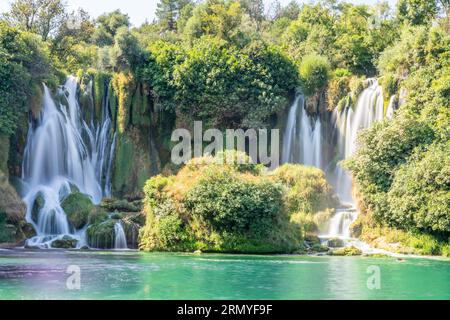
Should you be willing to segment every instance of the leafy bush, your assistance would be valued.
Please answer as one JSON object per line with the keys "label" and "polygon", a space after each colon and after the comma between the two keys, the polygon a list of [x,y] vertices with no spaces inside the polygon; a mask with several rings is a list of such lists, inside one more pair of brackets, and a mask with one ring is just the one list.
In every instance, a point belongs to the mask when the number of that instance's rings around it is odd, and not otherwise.
{"label": "leafy bush", "polygon": [[[299,165],[285,165],[271,175],[261,171],[260,166],[251,163],[239,164],[219,161],[222,155],[228,160],[227,153],[211,157],[196,158],[187,163],[176,176],[168,177],[157,176],[150,179],[145,186],[145,211],[147,215],[147,222],[140,235],[140,248],[147,250],[190,251],[198,249],[206,251],[233,252],[291,252],[298,249],[300,237],[308,230],[305,220],[292,214],[296,210],[305,210],[304,214],[311,215],[314,222],[312,230],[317,232],[317,225],[323,222],[325,214],[328,218],[331,212],[326,209],[321,213],[317,211],[334,204],[331,189],[325,180],[324,175],[319,169],[303,167]],[[233,152],[234,157],[242,160],[249,159],[245,154]]]}
{"label": "leafy bush", "polygon": [[220,40],[214,39],[202,38],[202,41],[196,43],[192,49],[188,51],[187,56],[183,63],[176,67],[174,75],[174,81],[176,88],[176,100],[179,107],[179,114],[190,119],[203,119],[209,126],[222,127],[258,127],[265,126],[269,117],[287,105],[288,94],[292,92],[298,83],[296,69],[292,62],[276,49],[261,43],[252,43],[241,50],[231,46]]}
{"label": "leafy bush", "polygon": [[304,57],[300,65],[300,74],[302,86],[305,94],[309,95],[313,94],[327,85],[330,75],[330,64],[326,58],[318,55],[309,55]]}
{"label": "leafy bush", "polygon": [[450,207],[450,143],[445,145],[433,144],[427,151],[416,154],[412,156],[408,163],[400,168],[396,174],[391,188],[388,193],[390,208],[390,219],[400,226],[435,232],[450,233],[450,213],[448,210]]}
{"label": "leafy bush", "polygon": [[290,213],[301,212],[311,214],[333,207],[338,203],[334,195],[333,190],[326,180],[325,175],[320,169],[292,164],[285,164],[274,171],[270,174],[271,179],[288,187],[285,197],[286,206]]}

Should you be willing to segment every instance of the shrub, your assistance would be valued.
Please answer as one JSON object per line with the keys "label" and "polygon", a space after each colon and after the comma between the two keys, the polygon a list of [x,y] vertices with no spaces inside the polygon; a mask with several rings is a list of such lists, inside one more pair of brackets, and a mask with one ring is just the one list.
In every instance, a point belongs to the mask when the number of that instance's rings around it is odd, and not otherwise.
{"label": "shrub", "polygon": [[300,66],[300,74],[302,86],[305,94],[309,95],[313,94],[319,90],[323,89],[327,85],[330,75],[330,64],[326,58],[318,55],[313,54],[307,56],[302,59]]}
{"label": "shrub", "polygon": [[[219,163],[218,158],[227,154],[214,157],[206,157],[193,159],[184,166],[175,177],[167,177],[157,176],[150,179],[145,186],[145,211],[147,215],[147,221],[140,234],[140,248],[147,250],[195,250],[227,252],[291,252],[298,249],[301,234],[295,224],[291,223],[283,202],[285,190],[281,183],[275,181],[260,170],[258,165],[252,164]],[[245,155],[233,152],[235,158],[249,158]]]}

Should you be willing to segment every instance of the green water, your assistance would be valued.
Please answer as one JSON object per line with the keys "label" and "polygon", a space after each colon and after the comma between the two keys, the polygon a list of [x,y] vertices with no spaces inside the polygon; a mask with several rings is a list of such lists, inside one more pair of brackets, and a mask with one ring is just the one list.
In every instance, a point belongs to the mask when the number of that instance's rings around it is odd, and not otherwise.
{"label": "green water", "polygon": [[[88,252],[72,251],[35,251],[12,250],[0,252],[0,299],[450,299],[450,261],[410,258],[400,261],[394,258],[282,256],[221,255],[215,254],[205,254],[199,255],[185,254],[145,253],[132,251],[116,252],[92,251]],[[71,274],[65,273],[71,264],[80,268],[80,289],[69,290],[66,283]],[[379,271],[380,288],[368,289],[367,280],[374,268]]]}

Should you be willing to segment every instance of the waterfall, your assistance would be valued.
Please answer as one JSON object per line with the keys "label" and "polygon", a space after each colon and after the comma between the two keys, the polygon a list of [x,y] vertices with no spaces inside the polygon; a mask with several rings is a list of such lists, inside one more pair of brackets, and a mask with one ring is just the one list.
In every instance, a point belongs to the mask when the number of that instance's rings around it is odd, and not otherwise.
{"label": "waterfall", "polygon": [[[340,112],[335,108],[332,115],[333,136],[336,140],[337,153],[335,159],[330,163],[325,163],[326,155],[328,150],[324,150],[325,146],[321,118],[308,115],[305,106],[305,99],[304,95],[298,95],[290,108],[283,140],[283,146],[282,163],[290,162],[313,166],[326,170],[327,175],[337,194],[343,207],[337,210],[336,214],[330,219],[328,231],[323,237],[337,237],[345,239],[350,239],[350,226],[357,217],[357,214],[352,196],[352,185],[351,174],[340,166],[340,161],[348,158],[355,152],[357,135],[360,130],[369,127],[376,121],[380,121],[385,117],[384,112],[382,88],[375,79],[367,79],[367,88],[362,91],[354,105],[347,104]],[[392,96],[386,117],[391,117],[393,114],[395,97]]]}
{"label": "waterfall", "polygon": [[[368,86],[360,95],[355,106],[346,106],[340,113],[335,109],[334,113],[335,123],[335,127],[338,134],[338,156],[340,160],[348,159],[355,151],[357,135],[360,130],[370,127],[376,121],[382,120],[384,116],[383,97],[382,90],[377,81],[373,79],[368,79]],[[353,204],[352,194],[352,184],[350,174],[337,163],[333,177],[331,181],[341,201],[346,203]]]}
{"label": "waterfall", "polygon": [[115,223],[114,228],[115,239],[114,242],[114,249],[127,249],[127,243],[125,233],[121,222],[119,221]]}
{"label": "waterfall", "polygon": [[[88,195],[95,204],[99,203],[103,196],[110,196],[109,176],[105,180],[105,175],[110,174],[112,153],[106,151],[114,149],[114,141],[110,142],[111,120],[106,100],[103,104],[103,119],[96,127],[93,122],[89,125],[84,121],[77,97],[77,80],[73,77],[68,77],[66,83],[58,90],[61,102],[57,102],[52,97],[49,89],[44,84],[43,108],[36,123],[30,120],[29,128],[22,166],[22,178],[25,187],[23,199],[27,206],[26,220],[32,223],[38,235],[28,240],[27,245],[49,247],[52,241],[65,235],[78,239],[78,243],[82,243],[83,230],[75,230],[70,226],[65,213],[61,206],[62,201],[74,190]],[[38,198],[43,202],[37,214],[37,218],[33,216],[33,208]]]}
{"label": "waterfall", "polygon": [[322,237],[329,238],[342,238],[347,239],[351,238],[350,231],[350,226],[356,218],[356,214],[355,210],[349,209],[338,209],[329,222],[329,226],[328,233]]}
{"label": "waterfall", "polygon": [[395,109],[395,104],[396,96],[394,95],[392,95],[390,99],[386,113],[386,118],[391,119],[393,118]]}
{"label": "waterfall", "polygon": [[322,137],[321,132],[321,124],[320,117],[314,118],[309,116],[305,108],[305,99],[303,95],[297,95],[289,111],[286,127],[283,140],[283,144],[282,163],[300,163],[321,168],[322,166],[322,158],[321,141]]}

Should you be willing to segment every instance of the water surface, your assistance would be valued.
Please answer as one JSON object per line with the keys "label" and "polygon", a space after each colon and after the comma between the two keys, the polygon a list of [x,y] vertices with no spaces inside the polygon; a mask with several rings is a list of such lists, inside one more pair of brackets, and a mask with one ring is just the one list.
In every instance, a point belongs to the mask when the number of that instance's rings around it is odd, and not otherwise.
{"label": "water surface", "polygon": [[[132,251],[67,251],[53,250],[49,251],[1,250],[0,255],[0,299],[450,299],[450,260],[408,258],[401,261],[395,258],[284,256],[264,256],[209,254],[196,255],[190,254],[148,253]],[[67,273],[69,266],[80,270],[80,289],[68,290],[67,281],[71,274]],[[368,289],[367,280],[372,275],[373,265],[380,271],[380,289]]]}

